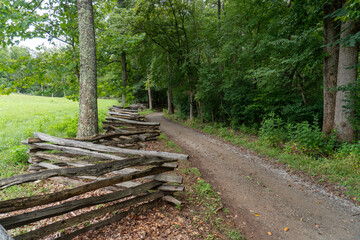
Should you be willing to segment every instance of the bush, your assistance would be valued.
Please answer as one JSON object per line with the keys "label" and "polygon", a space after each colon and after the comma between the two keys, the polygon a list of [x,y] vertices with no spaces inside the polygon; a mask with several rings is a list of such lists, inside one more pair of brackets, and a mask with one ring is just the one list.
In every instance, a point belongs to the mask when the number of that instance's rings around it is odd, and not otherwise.
{"label": "bush", "polygon": [[289,134],[290,138],[288,142],[285,147],[285,151],[291,153],[303,153],[312,156],[324,155],[328,155],[333,153],[336,145],[337,145],[336,134],[334,133],[330,135],[323,135],[322,131],[318,125],[313,125],[306,122],[299,123],[294,126],[289,127]]}
{"label": "bush", "polygon": [[259,138],[269,143],[274,146],[280,144],[284,142],[288,139],[288,132],[286,124],[285,124],[281,118],[275,117],[274,113],[272,113],[269,118],[265,118],[263,121],[259,130]]}
{"label": "bush", "polygon": [[313,153],[317,153],[321,152],[321,149],[323,145],[323,142],[322,133],[319,127],[315,125],[311,125],[307,122],[303,122],[298,124],[294,127],[293,135],[292,133],[291,135],[291,140],[297,144],[301,152],[303,152],[312,155]]}
{"label": "bush", "polygon": [[335,156],[338,158],[345,160],[348,162],[349,162],[350,167],[354,170],[359,174],[360,172],[360,141],[356,143],[355,144],[343,143],[339,149],[338,150]]}

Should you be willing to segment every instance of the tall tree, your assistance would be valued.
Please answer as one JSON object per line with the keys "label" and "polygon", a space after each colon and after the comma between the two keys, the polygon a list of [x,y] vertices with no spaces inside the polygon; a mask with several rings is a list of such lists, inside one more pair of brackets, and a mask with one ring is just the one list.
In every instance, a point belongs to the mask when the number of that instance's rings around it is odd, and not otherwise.
{"label": "tall tree", "polygon": [[[344,88],[354,85],[357,79],[358,69],[357,70],[359,51],[359,46],[357,42],[353,40],[345,42],[345,46],[340,47],[339,52],[339,60],[338,67],[337,84],[339,88],[336,94],[335,118],[334,122],[337,130],[337,135],[338,139],[342,142],[351,142],[354,138],[354,130],[351,124],[351,118],[354,112],[352,101],[349,95],[349,90],[345,90]],[[346,22],[342,22],[341,27],[341,39],[344,41],[348,40],[350,36],[356,34],[358,30],[357,25],[354,20],[350,20]]]}
{"label": "tall tree", "polygon": [[80,57],[80,81],[79,104],[79,116],[77,137],[84,137],[94,135],[98,133],[98,120],[97,97],[97,73],[96,50],[94,22],[92,0],[78,0],[77,4],[78,12],[79,43]]}
{"label": "tall tree", "polygon": [[[125,49],[122,49],[121,54],[122,75],[122,79],[123,85],[124,90],[122,94],[122,105],[125,106],[126,104],[126,96],[125,92],[128,82],[127,68],[126,55],[127,55]],[[123,0],[117,0],[117,4],[119,8],[126,8],[126,5],[127,1]]]}
{"label": "tall tree", "polygon": [[[121,58],[122,72],[122,80],[124,89],[126,89],[128,83],[127,66],[126,57],[126,53],[124,49],[121,54]],[[122,105],[125,106],[126,104],[126,95],[124,91],[122,94]]]}
{"label": "tall tree", "polygon": [[335,20],[335,17],[333,16],[334,12],[341,8],[343,0],[332,0],[325,3],[323,8],[324,18],[324,51],[325,55],[324,60],[323,75],[324,93],[323,118],[323,122],[322,131],[326,134],[330,134],[334,128],[335,114],[336,96],[337,78],[338,70],[339,50],[339,46],[336,42],[338,41],[340,33],[340,22]]}
{"label": "tall tree", "polygon": [[170,83],[172,77],[171,70],[170,60],[170,56],[168,54],[167,58],[168,76],[167,96],[167,104],[168,108],[167,113],[170,115],[174,114],[173,95],[172,97],[173,93],[172,95],[171,81]]}

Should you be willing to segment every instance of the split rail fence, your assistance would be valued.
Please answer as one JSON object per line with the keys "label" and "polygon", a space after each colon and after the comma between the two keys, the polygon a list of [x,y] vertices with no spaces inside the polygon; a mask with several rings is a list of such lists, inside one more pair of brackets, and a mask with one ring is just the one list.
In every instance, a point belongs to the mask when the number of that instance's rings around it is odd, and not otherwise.
{"label": "split rail fence", "polygon": [[[0,179],[0,190],[16,185],[50,178],[69,182],[76,187],[52,193],[8,200],[0,202],[0,214],[12,213],[0,219],[0,239],[13,239],[5,231],[24,226],[35,222],[93,206],[98,206],[95,210],[87,211],[64,220],[60,220],[31,231],[15,236],[14,239],[40,239],[62,230],[110,213],[111,217],[103,221],[82,228],[72,232],[60,235],[57,239],[71,239],[76,236],[87,231],[97,229],[126,217],[130,213],[136,213],[159,204],[160,199],[178,204],[182,203],[172,196],[173,192],[184,190],[181,176],[165,173],[173,171],[177,166],[176,161],[188,159],[188,155],[175,153],[138,150],[145,141],[155,140],[160,133],[159,123],[147,122],[136,110],[119,108],[119,106],[113,106],[108,113],[104,126],[106,133],[87,138],[77,139],[64,139],[37,132],[34,137],[22,142],[30,147],[28,152],[31,173]],[[111,192],[102,195],[85,198],[79,198],[78,196],[96,190],[105,188]],[[20,210],[28,209],[24,213]]]}

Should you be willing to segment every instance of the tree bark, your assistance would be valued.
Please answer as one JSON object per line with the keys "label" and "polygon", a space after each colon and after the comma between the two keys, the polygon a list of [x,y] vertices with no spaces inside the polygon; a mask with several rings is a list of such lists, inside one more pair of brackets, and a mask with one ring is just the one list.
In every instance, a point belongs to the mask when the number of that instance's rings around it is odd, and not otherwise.
{"label": "tree bark", "polygon": [[147,73],[147,83],[148,95],[149,109],[151,110],[153,109],[152,102],[151,88],[150,84],[151,86],[150,80],[149,73]]}
{"label": "tree bark", "polygon": [[194,106],[193,102],[194,98],[194,93],[192,92],[191,91],[189,95],[190,107],[190,120],[193,120],[194,116]]}
{"label": "tree bark", "polygon": [[72,39],[71,45],[73,53],[75,64],[75,73],[78,83],[80,82],[80,73],[78,60],[76,50],[74,39]]}
{"label": "tree bark", "polygon": [[197,103],[199,104],[199,108],[201,121],[203,124],[204,120],[203,115],[203,111],[202,106],[200,101]]}
{"label": "tree bark", "polygon": [[174,114],[174,109],[173,102],[172,98],[173,100],[171,85],[170,87],[170,83],[168,83],[167,99],[168,105],[168,114],[170,115]]}
{"label": "tree bark", "polygon": [[126,95],[127,79],[128,78],[127,73],[127,69],[126,56],[126,52],[124,51],[122,51],[121,56],[122,73],[122,80],[124,89],[122,95],[122,105],[125,106],[126,104]]}
{"label": "tree bark", "polygon": [[[337,130],[337,137],[340,142],[351,142],[354,138],[354,130],[351,125],[350,121],[354,111],[352,102],[349,98],[350,91],[338,90],[336,94],[335,119],[334,123]],[[337,80],[338,78],[337,86],[339,87],[348,86],[355,83],[357,78],[357,69],[356,65],[358,64],[358,42],[353,46],[348,45],[340,47],[339,52],[339,58],[338,71]],[[342,39],[357,32],[356,25],[352,19],[347,22],[342,23],[341,28],[341,39]]]}
{"label": "tree bark", "polygon": [[80,77],[79,100],[79,116],[77,137],[85,137],[94,135],[98,133],[98,120],[97,97],[97,73],[96,50],[94,23],[92,0],[78,0],[77,3],[78,15],[79,37],[80,63]]}
{"label": "tree bark", "polygon": [[173,98],[172,94],[171,83],[170,85],[172,75],[171,72],[170,57],[169,53],[167,57],[168,73],[168,83],[167,100],[168,109],[167,113],[170,115],[174,114]]}
{"label": "tree bark", "polygon": [[331,17],[325,17],[342,7],[342,0],[333,0],[331,4],[324,4],[324,10],[323,8],[324,16],[324,51],[325,55],[324,59],[323,78],[324,89],[323,118],[323,124],[322,131],[326,134],[330,134],[334,128],[335,109],[336,101],[336,95],[337,77],[338,71],[339,49],[339,45],[334,43],[339,39],[340,30],[339,23],[335,21],[335,19]]}

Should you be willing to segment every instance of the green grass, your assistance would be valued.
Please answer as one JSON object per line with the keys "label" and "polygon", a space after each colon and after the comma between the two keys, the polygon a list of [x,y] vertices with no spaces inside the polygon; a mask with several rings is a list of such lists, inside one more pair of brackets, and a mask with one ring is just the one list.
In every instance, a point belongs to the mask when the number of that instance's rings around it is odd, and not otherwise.
{"label": "green grass", "polygon": [[[34,132],[41,132],[60,137],[75,137],[77,130],[78,108],[78,103],[64,98],[57,98],[33,96],[16,94],[0,96],[0,178],[8,177],[23,172],[27,167],[26,160],[27,162],[26,146],[19,143],[28,137],[32,137]],[[115,100],[102,100],[98,100],[99,114],[99,123],[105,118],[108,107],[118,102]],[[4,191],[10,196],[12,190],[16,189],[20,192],[25,187],[13,187]]]}
{"label": "green grass", "polygon": [[180,148],[172,141],[167,138],[163,133],[161,133],[158,138],[159,139],[164,141],[165,142],[165,146],[169,148],[171,148],[178,152],[179,153],[181,153],[182,152]]}
{"label": "green grass", "polygon": [[147,109],[143,109],[145,110],[140,110],[139,113],[141,115],[146,115],[156,112],[156,110],[152,109],[154,110]]}
{"label": "green grass", "polygon": [[336,153],[326,157],[323,156],[319,157],[310,156],[302,153],[296,153],[287,151],[287,149],[275,146],[254,136],[236,132],[229,128],[225,127],[215,127],[209,124],[200,123],[199,121],[182,121],[173,117],[166,116],[187,126],[201,130],[207,133],[221,138],[235,145],[243,146],[254,151],[258,154],[263,156],[267,159],[271,158],[287,165],[290,170],[300,170],[315,178],[315,180],[320,182],[327,181],[327,182],[343,186],[345,190],[345,194],[352,199],[356,198],[359,205],[360,203],[360,172],[359,157],[352,154],[343,156]]}

